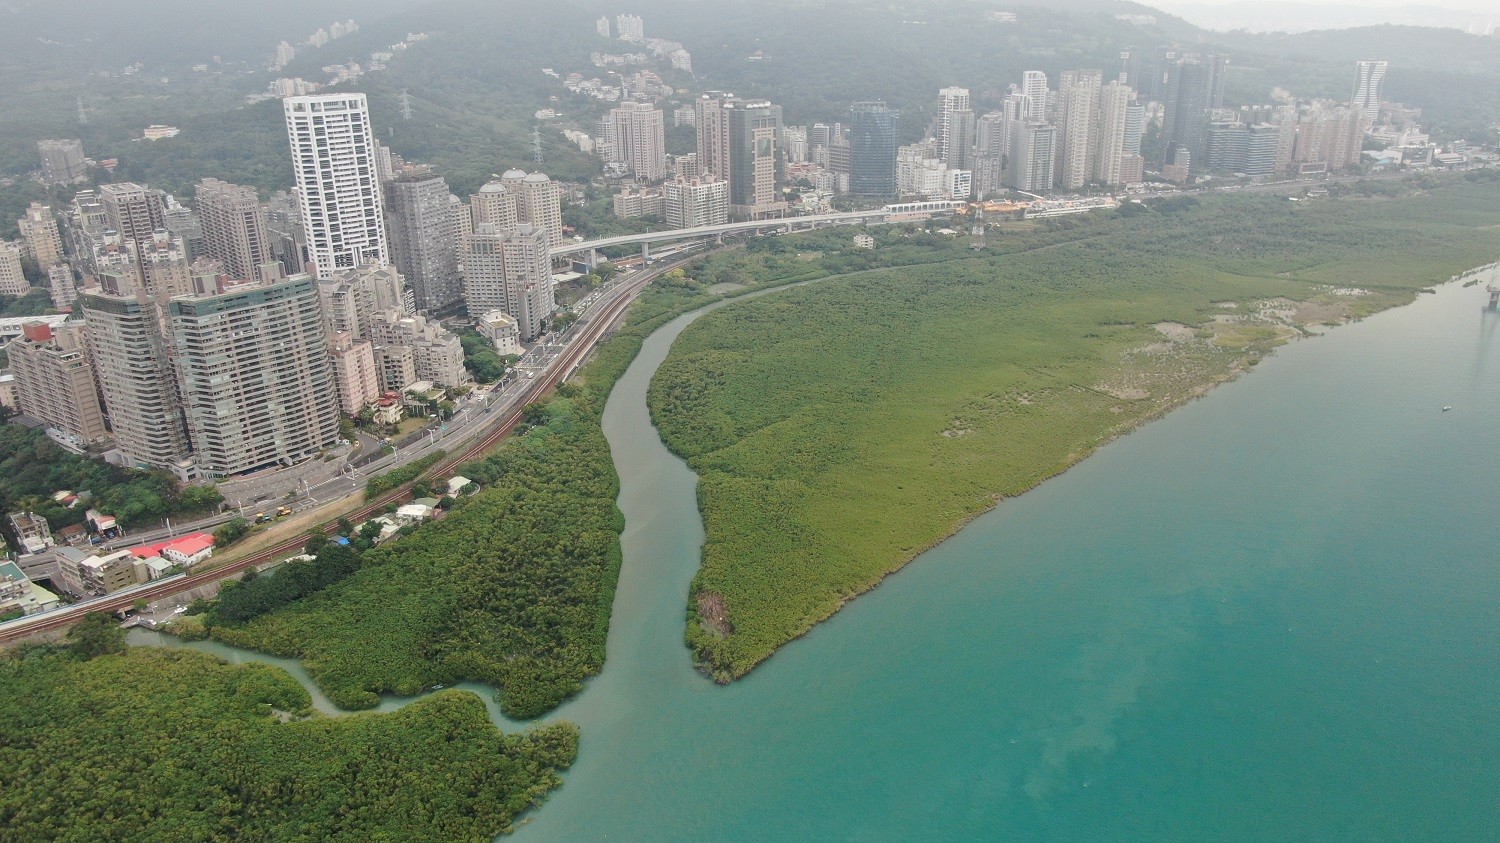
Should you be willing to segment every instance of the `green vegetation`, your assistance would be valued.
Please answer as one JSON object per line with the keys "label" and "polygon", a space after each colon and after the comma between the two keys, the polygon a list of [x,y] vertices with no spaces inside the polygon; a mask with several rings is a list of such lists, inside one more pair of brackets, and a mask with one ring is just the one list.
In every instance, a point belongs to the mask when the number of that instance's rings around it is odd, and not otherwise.
{"label": "green vegetation", "polygon": [[297,560],[284,563],[275,568],[274,575],[227,582],[222,587],[208,614],[207,625],[240,624],[321,590],[355,573],[360,567],[360,556],[354,549],[334,543],[324,541],[318,549],[312,560]]}
{"label": "green vegetation", "polygon": [[499,355],[491,343],[472,329],[458,329],[456,332],[460,338],[464,353],[464,365],[478,383],[489,384],[498,381],[515,358]]}
{"label": "green vegetation", "polygon": [[37,316],[55,313],[48,290],[41,287],[35,287],[20,297],[8,296],[0,296],[0,318],[7,318]]}
{"label": "green vegetation", "polygon": [[234,518],[215,529],[212,535],[215,548],[223,548],[233,544],[243,538],[251,531],[252,527],[249,521],[243,518]]}
{"label": "green vegetation", "polygon": [[302,659],[311,674],[340,707],[372,707],[383,690],[409,695],[424,687],[471,678],[497,685],[505,711],[516,717],[533,717],[553,708],[602,665],[610,604],[619,567],[617,481],[598,419],[602,399],[591,391],[568,387],[532,417],[537,423],[484,460],[461,469],[485,489],[456,503],[442,519],[364,554],[362,569],[298,601],[239,626],[218,624],[211,632],[224,641]]}
{"label": "green vegetation", "polygon": [[6,840],[481,840],[511,830],[514,817],[541,802],[576,756],[577,728],[565,723],[505,736],[493,727],[479,698],[461,691],[445,691],[390,714],[327,718],[312,714],[308,693],[280,669],[254,664],[230,666],[204,653],[146,648],[81,649],[79,643],[70,648],[42,648],[0,659],[0,815]]}
{"label": "green vegetation", "polygon": [[373,706],[381,692],[412,694],[424,687],[470,679],[496,684],[504,711],[515,717],[535,717],[555,707],[601,667],[619,564],[618,482],[599,420],[608,391],[636,355],[645,336],[668,320],[718,297],[698,289],[651,287],[632,307],[626,325],[598,348],[578,380],[560,388],[550,400],[528,407],[522,429],[485,459],[459,469],[483,489],[454,503],[442,519],[422,526],[405,536],[361,554],[355,571],[347,559],[333,558],[334,570],[324,569],[327,547],[316,541],[317,562],[285,564],[271,576],[231,586],[205,617],[211,635],[229,643],[299,659],[335,703],[348,709]]}
{"label": "green vegetation", "polygon": [[[12,424],[0,426],[0,506],[7,512],[25,508],[44,516],[53,530],[83,522],[86,510],[91,507],[115,516],[127,528],[156,522],[166,517],[212,511],[223,499],[213,486],[181,486],[166,473],[125,469],[94,459],[87,458],[67,452],[41,432]],[[93,493],[92,501],[69,508],[51,500],[52,493],[62,490]]]}
{"label": "green vegetation", "polygon": [[447,454],[439,449],[399,468],[368,478],[366,490],[366,499],[373,499],[415,479],[424,472],[442,460]]}
{"label": "green vegetation", "polygon": [[[1175,200],[1124,213],[1048,221],[1029,233],[1015,226],[976,255],[951,242],[930,247],[943,262],[898,270],[875,270],[773,295],[708,314],[682,334],[651,385],[650,404],[665,441],[697,471],[706,532],[703,567],[693,583],[687,638],[703,665],[723,681],[741,674],[971,518],[1074,464],[1105,442],[1245,369],[1307,322],[1335,322],[1411,300],[1416,290],[1500,254],[1500,187],[1452,180],[1402,199],[1349,197],[1305,204],[1254,196]],[[763,279],[798,269],[802,238],[778,238],[777,250],[712,259],[692,272],[706,280],[726,273]],[[855,256],[824,253],[816,260],[799,263],[843,265]]]}

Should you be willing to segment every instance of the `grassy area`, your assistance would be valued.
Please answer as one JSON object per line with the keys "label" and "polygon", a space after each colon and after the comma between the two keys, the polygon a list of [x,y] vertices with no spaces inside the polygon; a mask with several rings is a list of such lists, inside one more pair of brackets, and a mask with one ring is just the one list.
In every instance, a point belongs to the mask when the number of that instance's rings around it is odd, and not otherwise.
{"label": "grassy area", "polygon": [[[873,271],[772,295],[710,313],[683,333],[652,383],[649,404],[666,443],[696,469],[707,537],[702,568],[692,587],[687,638],[703,665],[721,680],[737,677],[974,516],[1064,470],[1112,438],[1243,371],[1309,321],[1336,322],[1409,301],[1416,290],[1500,255],[1500,184],[1456,182],[1397,199],[1355,197],[1301,204],[1254,196],[1177,200],[1120,213],[1050,221],[1033,232],[990,238],[990,249],[975,255],[950,242],[929,246],[936,262],[899,270]],[[820,248],[825,269],[849,262],[848,254],[829,254],[822,240],[778,237],[779,254],[740,253],[731,263],[713,259],[693,272],[710,280],[763,280],[804,267],[786,255]]]}
{"label": "grassy area", "polygon": [[333,719],[313,714],[306,690],[280,669],[252,664],[230,666],[205,653],[134,648],[85,660],[75,653],[44,650],[0,659],[0,811],[7,839],[216,840],[478,840],[511,830],[513,819],[562,783],[558,773],[576,757],[577,729],[565,723],[508,735],[494,729],[480,700],[467,692],[446,691],[389,714],[366,714]]}

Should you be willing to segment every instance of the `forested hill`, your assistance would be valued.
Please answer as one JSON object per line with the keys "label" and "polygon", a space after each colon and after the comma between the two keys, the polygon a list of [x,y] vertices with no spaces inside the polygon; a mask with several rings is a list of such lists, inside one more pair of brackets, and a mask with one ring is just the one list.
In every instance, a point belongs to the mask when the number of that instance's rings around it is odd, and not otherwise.
{"label": "forested hill", "polygon": [[[240,13],[214,5],[212,14],[173,0],[155,4],[175,25],[156,27],[108,16],[77,31],[86,44],[54,43],[64,12],[87,21],[98,0],[12,0],[11,26],[1,27],[0,102],[8,117],[0,134],[0,176],[34,170],[36,138],[77,135],[94,158],[118,157],[116,177],[144,181],[184,195],[207,174],[254,185],[266,192],[291,184],[276,103],[244,106],[244,94],[262,90],[272,77],[254,51],[270,51],[280,37],[305,38],[306,20],[354,16],[361,30],[319,50],[303,50],[281,74],[321,81],[325,64],[356,60],[419,31],[431,36],[349,87],[369,94],[378,135],[401,155],[433,164],[461,195],[509,166],[532,166],[531,134],[536,109],[553,106],[561,116],[542,128],[546,170],[556,178],[585,178],[598,166],[560,136],[564,124],[591,130],[607,103],[571,93],[541,69],[608,76],[590,63],[591,52],[629,52],[629,45],[597,36],[593,20],[625,10],[603,0],[381,0],[352,11],[348,0],[315,0],[271,33],[260,24],[239,26]],[[790,124],[844,119],[850,102],[880,97],[902,112],[903,141],[919,138],[933,115],[936,89],[950,84],[971,88],[978,111],[994,108],[1022,71],[1098,67],[1117,73],[1122,50],[1172,45],[1231,54],[1228,104],[1264,102],[1278,84],[1304,96],[1349,97],[1355,58],[1387,59],[1387,97],[1421,107],[1438,137],[1480,139],[1500,116],[1500,40],[1446,30],[1388,26],[1293,35],[1208,32],[1144,5],[1113,0],[1027,1],[1005,8],[1018,16],[1013,24],[989,21],[990,5],[954,0],[918,3],[886,0],[639,0],[630,9],[645,18],[646,35],[681,41],[693,55],[694,72],[660,70],[683,102],[701,90],[722,89],[780,101]],[[153,144],[137,140],[147,123],[180,124],[182,136]],[[225,64],[192,71],[193,63],[210,62],[213,24],[222,26]],[[99,76],[101,64],[115,73],[132,58],[144,66],[133,76]],[[412,97],[413,119],[400,120],[398,97],[404,89]],[[89,124],[79,126],[74,100],[82,95],[89,110]],[[1145,26],[1116,17],[1149,13],[1156,22]]]}

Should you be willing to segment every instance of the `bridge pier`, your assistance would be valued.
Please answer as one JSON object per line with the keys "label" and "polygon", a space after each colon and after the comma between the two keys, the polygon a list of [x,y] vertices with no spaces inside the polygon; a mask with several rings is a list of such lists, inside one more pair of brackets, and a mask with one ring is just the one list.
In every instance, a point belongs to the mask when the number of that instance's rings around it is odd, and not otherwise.
{"label": "bridge pier", "polygon": [[1489,284],[1486,289],[1489,294],[1488,309],[1494,311],[1500,308],[1500,285]]}
{"label": "bridge pier", "polygon": [[641,256],[643,264],[650,261],[650,253],[649,242],[643,240],[641,250]]}

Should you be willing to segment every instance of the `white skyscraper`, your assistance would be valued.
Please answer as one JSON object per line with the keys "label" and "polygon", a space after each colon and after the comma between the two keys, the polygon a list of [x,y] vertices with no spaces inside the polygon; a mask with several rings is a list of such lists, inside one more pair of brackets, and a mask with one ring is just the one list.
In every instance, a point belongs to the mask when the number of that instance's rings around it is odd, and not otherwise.
{"label": "white skyscraper", "polygon": [[973,141],[974,117],[970,101],[970,92],[967,88],[950,87],[939,90],[939,108],[937,130],[937,154],[947,167],[956,169],[967,167]]}
{"label": "white skyscraper", "polygon": [[1381,84],[1388,65],[1387,61],[1376,61],[1366,60],[1356,62],[1357,73],[1352,98],[1354,107],[1362,112],[1366,120],[1372,122],[1378,118],[1381,99]]}
{"label": "white skyscraper", "polygon": [[1029,114],[1022,116],[1017,119],[1037,121],[1045,120],[1046,116],[1048,93],[1048,81],[1045,73],[1038,71],[1024,71],[1021,92],[1028,97],[1031,110]]}
{"label": "white skyscraper", "polygon": [[375,166],[374,147],[365,94],[342,93],[291,97],[283,100],[308,250],[317,278],[366,263],[385,264],[389,259],[380,189]]}

